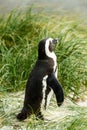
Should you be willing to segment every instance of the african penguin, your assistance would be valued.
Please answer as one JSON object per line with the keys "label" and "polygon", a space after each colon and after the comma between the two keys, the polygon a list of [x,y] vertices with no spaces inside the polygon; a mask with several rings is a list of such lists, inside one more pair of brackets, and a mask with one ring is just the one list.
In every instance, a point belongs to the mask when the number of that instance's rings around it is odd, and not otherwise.
{"label": "african penguin", "polygon": [[43,106],[46,110],[46,107],[49,103],[52,93],[52,91],[54,92],[57,102],[58,106],[59,106],[63,103],[64,99],[64,95],[63,90],[58,80],[57,79],[57,60],[56,56],[54,52],[54,46],[57,42],[59,40],[51,38],[47,38],[40,41],[38,47],[38,57],[35,65],[29,76],[26,86],[25,95],[24,103],[23,107],[21,111],[17,116],[17,120],[18,118],[20,121],[25,119],[32,114],[35,114],[36,118],[39,119],[44,119],[42,114],[41,111],[41,110]]}

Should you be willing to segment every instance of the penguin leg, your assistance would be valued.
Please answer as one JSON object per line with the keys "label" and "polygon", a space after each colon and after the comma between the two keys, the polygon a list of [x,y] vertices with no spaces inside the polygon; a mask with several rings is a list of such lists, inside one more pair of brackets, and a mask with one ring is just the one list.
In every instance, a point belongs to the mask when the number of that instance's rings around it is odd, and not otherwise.
{"label": "penguin leg", "polygon": [[51,98],[53,94],[52,88],[51,90],[50,86],[47,85],[47,88],[45,94],[46,92],[45,101],[45,111],[47,106],[48,108],[50,101]]}
{"label": "penguin leg", "polygon": [[51,75],[50,73],[47,79],[47,85],[49,85],[53,90],[56,97],[57,102],[58,106],[62,105],[62,104],[64,100],[64,95],[62,87],[59,82],[56,78],[54,74],[55,73],[51,73]]}
{"label": "penguin leg", "polygon": [[44,118],[40,110],[39,112],[35,113],[36,119],[36,120],[40,120],[38,119],[43,120],[44,120]]}
{"label": "penguin leg", "polygon": [[41,107],[40,106],[37,110],[36,109],[34,113],[36,117],[36,120],[40,120],[38,119],[43,120],[44,120],[44,118],[41,111]]}

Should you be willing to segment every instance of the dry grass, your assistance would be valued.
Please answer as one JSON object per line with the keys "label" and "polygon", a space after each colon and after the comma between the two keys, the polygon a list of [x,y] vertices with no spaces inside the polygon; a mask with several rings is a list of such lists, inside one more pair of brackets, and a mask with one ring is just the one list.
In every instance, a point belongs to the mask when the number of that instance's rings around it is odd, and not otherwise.
{"label": "dry grass", "polygon": [[[45,119],[45,121],[37,121],[33,115],[29,118],[24,121],[20,122],[16,119],[16,115],[20,110],[23,104],[24,92],[17,92],[19,93],[5,94],[4,94],[0,101],[0,129],[2,130],[6,129],[7,130],[24,130],[26,129],[31,130],[29,129],[36,130],[45,130],[45,129],[49,130],[53,129],[60,130],[68,130],[70,128],[77,130],[79,129],[80,130],[80,122],[82,125],[81,130],[86,130],[87,128],[87,114],[86,116],[87,110],[87,106],[79,106],[76,104],[72,102],[68,99],[65,99],[65,100],[64,104],[60,107],[58,108],[56,104],[55,98],[52,98],[52,99],[49,106],[46,111],[43,111]],[[72,124],[72,123],[74,123],[73,127]]]}

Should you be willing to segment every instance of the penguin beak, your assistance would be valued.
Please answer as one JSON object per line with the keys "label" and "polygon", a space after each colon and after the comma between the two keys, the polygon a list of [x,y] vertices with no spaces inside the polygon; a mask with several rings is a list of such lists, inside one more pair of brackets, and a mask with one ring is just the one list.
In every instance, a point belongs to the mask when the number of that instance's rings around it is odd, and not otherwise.
{"label": "penguin beak", "polygon": [[53,39],[53,44],[59,43],[58,42],[58,38],[54,38],[56,39]]}

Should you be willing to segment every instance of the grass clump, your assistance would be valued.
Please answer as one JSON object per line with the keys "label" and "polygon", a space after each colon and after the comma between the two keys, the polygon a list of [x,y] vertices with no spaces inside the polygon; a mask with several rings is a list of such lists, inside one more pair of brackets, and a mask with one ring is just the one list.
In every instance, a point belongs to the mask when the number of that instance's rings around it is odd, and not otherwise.
{"label": "grass clump", "polygon": [[85,91],[87,83],[87,54],[86,56],[87,48],[87,33],[85,27],[83,27],[79,21],[73,16],[71,19],[71,17],[63,16],[52,15],[41,13],[37,13],[33,12],[32,14],[32,8],[29,8],[25,13],[21,13],[16,11],[12,11],[7,18],[0,19],[0,73],[0,91],[16,91],[22,89],[24,89],[25,85],[25,83],[32,68],[36,60],[37,56],[37,49],[38,43],[42,38],[51,37],[58,37],[59,39],[59,44],[56,46],[55,51],[58,58],[58,63],[59,73],[58,77],[64,89],[65,96],[71,93],[73,98],[78,96],[82,91],[82,90]]}

